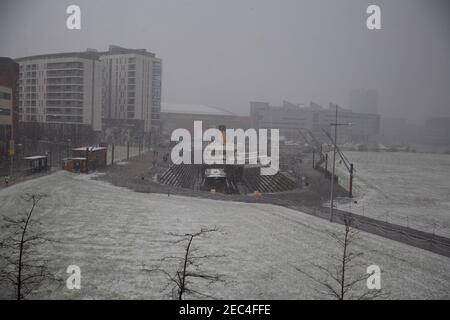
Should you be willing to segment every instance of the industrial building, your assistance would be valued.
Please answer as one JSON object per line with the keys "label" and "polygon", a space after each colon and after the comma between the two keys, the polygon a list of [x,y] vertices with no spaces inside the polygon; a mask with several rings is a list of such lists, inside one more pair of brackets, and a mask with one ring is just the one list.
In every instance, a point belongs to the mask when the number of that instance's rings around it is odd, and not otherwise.
{"label": "industrial building", "polygon": [[202,121],[203,129],[216,128],[222,125],[227,127],[236,129],[241,128],[246,130],[249,126],[249,118],[245,116],[240,116],[228,111],[215,107],[196,104],[184,104],[162,103],[161,122],[162,127],[161,131],[162,137],[164,141],[170,141],[171,133],[176,129],[181,128],[189,130],[192,136],[194,121]]}
{"label": "industrial building", "polygon": [[[328,141],[322,130],[329,131],[330,123],[336,122],[336,109],[335,105],[330,103],[329,108],[325,108],[313,102],[308,106],[283,101],[282,106],[272,106],[266,102],[250,102],[250,122],[252,127],[257,128],[271,128],[280,130],[280,136],[284,137],[288,140],[298,140],[301,136],[300,130],[307,130],[323,141]],[[375,141],[379,135],[380,125],[380,119],[379,115],[354,112],[351,110],[338,107],[338,122],[352,124],[348,126],[339,129],[339,143],[351,142],[358,143],[369,143]]]}

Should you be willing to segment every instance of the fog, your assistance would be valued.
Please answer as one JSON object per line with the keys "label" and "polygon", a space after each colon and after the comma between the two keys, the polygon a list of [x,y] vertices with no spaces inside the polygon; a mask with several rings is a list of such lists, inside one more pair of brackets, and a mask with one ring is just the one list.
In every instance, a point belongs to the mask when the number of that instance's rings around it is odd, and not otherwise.
{"label": "fog", "polygon": [[[248,114],[249,102],[253,100],[280,104],[282,100],[308,104],[312,101],[327,106],[331,101],[346,107],[349,103],[349,93],[356,88],[375,89],[379,95],[379,112],[384,116],[404,118],[412,122],[419,122],[435,116],[450,116],[450,2],[433,0],[362,1],[236,0],[146,0],[46,1],[0,0],[0,56],[18,57],[37,54],[70,51],[84,51],[87,47],[105,51],[110,44],[133,48],[145,48],[163,59],[163,101],[177,103],[199,103],[223,108],[239,114]],[[381,8],[382,30],[367,30],[366,25],[366,9],[369,4],[378,4]],[[74,3],[81,7],[81,30],[68,30],[65,23],[67,16],[66,7]]]}

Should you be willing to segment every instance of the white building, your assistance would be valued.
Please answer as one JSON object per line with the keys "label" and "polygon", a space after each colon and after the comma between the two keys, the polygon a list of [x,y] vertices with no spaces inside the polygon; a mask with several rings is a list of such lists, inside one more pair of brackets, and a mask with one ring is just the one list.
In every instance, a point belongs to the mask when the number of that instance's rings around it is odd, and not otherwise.
{"label": "white building", "polygon": [[154,135],[159,135],[160,128],[162,63],[161,59],[156,58],[154,54],[143,49],[128,49],[115,46],[110,46],[109,51],[100,53],[100,58],[103,67],[102,72],[102,80],[103,84],[102,97],[102,113],[105,120],[115,119],[136,120],[142,120],[145,133],[150,133]]}
{"label": "white building", "polygon": [[19,121],[26,123],[41,123],[50,124],[87,126],[94,131],[101,131],[101,74],[102,66],[97,53],[93,52],[76,52],[70,53],[39,55],[16,59],[20,66],[19,75]]}

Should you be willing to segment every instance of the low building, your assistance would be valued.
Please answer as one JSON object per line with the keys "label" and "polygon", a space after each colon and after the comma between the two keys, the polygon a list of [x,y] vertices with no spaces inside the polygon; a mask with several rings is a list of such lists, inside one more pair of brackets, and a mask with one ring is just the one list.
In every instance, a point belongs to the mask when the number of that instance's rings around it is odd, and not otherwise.
{"label": "low building", "polygon": [[202,121],[203,130],[211,128],[218,128],[223,125],[227,128],[234,129],[242,128],[246,130],[249,126],[249,118],[245,116],[240,116],[228,111],[218,108],[204,105],[184,104],[176,104],[162,103],[161,122],[161,135],[164,141],[170,141],[170,138],[173,131],[180,128],[187,129],[193,136],[193,129],[194,121]]}
{"label": "low building", "polygon": [[39,172],[44,171],[50,169],[50,167],[48,163],[48,155],[33,155],[35,156],[30,156],[23,158],[26,163],[25,172],[29,173],[30,174]]}
{"label": "low building", "polygon": [[87,147],[81,147],[72,149],[72,157],[63,160],[63,169],[69,171],[79,173],[87,173],[98,169],[105,168],[107,164],[107,147],[102,147],[91,146]]}

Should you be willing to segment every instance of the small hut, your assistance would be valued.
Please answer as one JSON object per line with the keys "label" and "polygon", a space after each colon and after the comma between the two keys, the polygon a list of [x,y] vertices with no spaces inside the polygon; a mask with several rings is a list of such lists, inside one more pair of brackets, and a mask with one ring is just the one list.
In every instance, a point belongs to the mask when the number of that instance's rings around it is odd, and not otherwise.
{"label": "small hut", "polygon": [[88,146],[90,147],[81,147],[72,149],[72,157],[63,159],[63,168],[68,171],[81,173],[85,173],[106,167],[107,161],[107,147]]}
{"label": "small hut", "polygon": [[29,174],[44,171],[49,169],[48,162],[48,156],[46,155],[36,155],[32,156],[28,156],[23,159],[27,162],[26,170]]}

